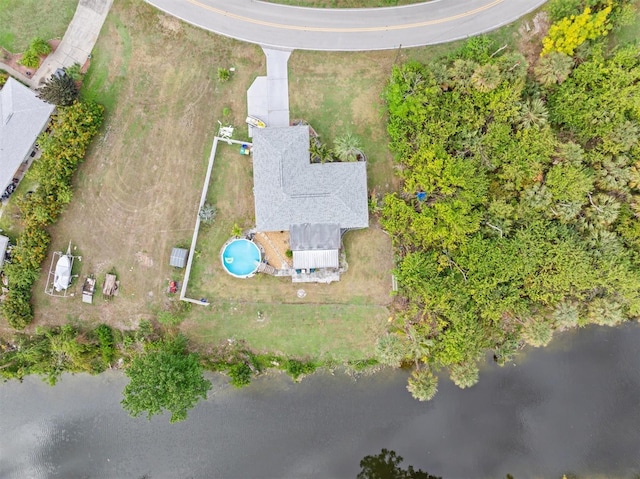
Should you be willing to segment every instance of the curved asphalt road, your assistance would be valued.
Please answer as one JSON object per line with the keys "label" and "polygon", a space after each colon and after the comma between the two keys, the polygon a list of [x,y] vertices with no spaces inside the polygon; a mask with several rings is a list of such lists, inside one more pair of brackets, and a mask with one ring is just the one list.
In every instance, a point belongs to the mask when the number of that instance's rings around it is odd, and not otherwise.
{"label": "curved asphalt road", "polygon": [[150,4],[167,13],[204,29],[233,38],[274,48],[340,51],[380,50],[443,43],[479,34],[494,29],[511,22],[542,5],[547,0],[434,0],[430,2],[396,7],[361,9],[317,9],[287,6],[254,0],[145,0]]}

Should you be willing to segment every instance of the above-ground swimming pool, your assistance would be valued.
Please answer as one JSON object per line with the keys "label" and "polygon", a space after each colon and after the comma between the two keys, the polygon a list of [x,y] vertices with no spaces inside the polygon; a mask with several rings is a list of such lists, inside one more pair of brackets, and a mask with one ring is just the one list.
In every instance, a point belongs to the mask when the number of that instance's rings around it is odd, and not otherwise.
{"label": "above-ground swimming pool", "polygon": [[225,246],[221,255],[222,264],[226,271],[233,276],[239,278],[246,278],[252,276],[257,270],[261,260],[261,254],[259,249],[256,244],[251,241],[244,239],[237,239],[232,241]]}

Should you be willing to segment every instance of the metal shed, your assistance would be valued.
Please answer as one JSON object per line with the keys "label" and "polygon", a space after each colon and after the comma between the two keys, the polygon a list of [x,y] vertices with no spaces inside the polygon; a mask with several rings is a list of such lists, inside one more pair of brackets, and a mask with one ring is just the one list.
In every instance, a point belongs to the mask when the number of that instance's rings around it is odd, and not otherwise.
{"label": "metal shed", "polygon": [[181,248],[173,248],[171,253],[170,260],[170,265],[174,267],[183,268],[186,266],[188,255],[188,250]]}

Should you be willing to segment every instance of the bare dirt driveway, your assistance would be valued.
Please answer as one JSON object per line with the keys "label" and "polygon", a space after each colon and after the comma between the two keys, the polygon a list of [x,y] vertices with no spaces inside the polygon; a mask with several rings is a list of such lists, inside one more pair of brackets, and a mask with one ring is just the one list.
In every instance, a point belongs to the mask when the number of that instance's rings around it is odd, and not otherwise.
{"label": "bare dirt driveway", "polygon": [[240,40],[276,48],[337,51],[357,51],[380,50],[429,45],[448,42],[480,34],[497,28],[513,21],[544,4],[546,0],[436,0],[429,2],[394,7],[359,9],[322,9],[298,7],[251,0],[145,0],[150,4],[163,11],[187,22],[213,32]]}

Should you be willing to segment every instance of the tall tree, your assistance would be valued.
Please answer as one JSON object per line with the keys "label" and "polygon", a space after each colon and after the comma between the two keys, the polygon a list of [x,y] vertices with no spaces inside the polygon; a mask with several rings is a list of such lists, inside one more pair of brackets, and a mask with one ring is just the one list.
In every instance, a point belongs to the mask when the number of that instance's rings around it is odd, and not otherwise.
{"label": "tall tree", "polygon": [[124,389],[124,397],[121,403],[124,409],[134,417],[146,413],[148,420],[154,415],[163,413],[165,410],[171,413],[170,422],[177,422],[187,418],[187,411],[193,407],[200,399],[206,399],[207,392],[211,387],[210,381],[204,379],[201,365],[197,354],[189,353],[186,348],[186,340],[182,335],[175,338],[149,344],[143,353],[134,358],[130,366],[124,371],[131,381]]}
{"label": "tall tree", "polygon": [[38,91],[38,97],[41,99],[58,106],[70,106],[78,97],[79,91],[73,79],[65,73],[52,75]]}

